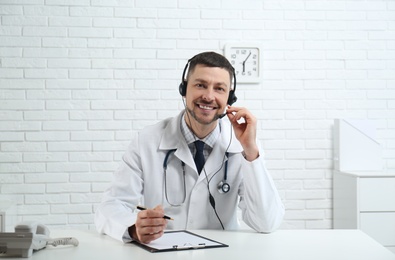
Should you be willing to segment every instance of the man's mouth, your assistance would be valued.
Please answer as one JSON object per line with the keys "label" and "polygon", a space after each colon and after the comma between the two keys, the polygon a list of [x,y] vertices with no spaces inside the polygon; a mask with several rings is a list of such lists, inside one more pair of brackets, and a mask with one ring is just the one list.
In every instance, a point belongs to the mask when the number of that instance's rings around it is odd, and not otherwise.
{"label": "man's mouth", "polygon": [[213,110],[216,108],[214,107],[200,104],[197,104],[199,108],[207,110]]}

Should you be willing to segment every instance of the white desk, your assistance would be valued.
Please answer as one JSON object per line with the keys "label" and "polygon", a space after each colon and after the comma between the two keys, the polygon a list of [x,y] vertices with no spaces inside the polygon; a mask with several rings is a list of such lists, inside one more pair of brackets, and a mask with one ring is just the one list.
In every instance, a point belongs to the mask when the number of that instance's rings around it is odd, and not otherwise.
{"label": "white desk", "polygon": [[[190,260],[197,259],[262,259],[267,260],[278,259],[285,260],[290,259],[319,260],[348,260],[352,259],[365,260],[395,260],[395,255],[360,230],[279,230],[270,234],[261,234],[250,231],[227,231],[197,230],[192,232],[230,245],[226,248],[200,249],[182,251],[155,253],[151,253],[133,244],[124,244],[107,236],[100,235],[93,231],[62,230],[51,230],[51,238],[67,236],[75,236],[80,242],[78,247],[68,246],[50,247],[34,253],[32,257],[33,260],[69,260],[90,259],[101,260],[144,259],[149,260],[186,259]],[[0,257],[0,259],[13,259]]]}

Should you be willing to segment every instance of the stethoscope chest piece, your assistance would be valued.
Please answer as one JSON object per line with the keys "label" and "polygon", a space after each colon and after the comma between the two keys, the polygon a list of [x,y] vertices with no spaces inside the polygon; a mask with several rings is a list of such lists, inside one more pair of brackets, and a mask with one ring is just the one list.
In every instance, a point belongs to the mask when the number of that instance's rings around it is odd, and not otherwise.
{"label": "stethoscope chest piece", "polygon": [[230,186],[227,182],[221,181],[218,185],[218,189],[219,193],[225,193],[229,192],[230,188]]}
{"label": "stethoscope chest piece", "polygon": [[[230,189],[230,185],[227,182],[227,174],[228,164],[228,160],[226,160],[225,163],[224,177],[222,181],[219,182],[217,187],[219,192],[220,193],[228,193]],[[229,154],[230,153],[226,152],[226,157],[229,158]]]}

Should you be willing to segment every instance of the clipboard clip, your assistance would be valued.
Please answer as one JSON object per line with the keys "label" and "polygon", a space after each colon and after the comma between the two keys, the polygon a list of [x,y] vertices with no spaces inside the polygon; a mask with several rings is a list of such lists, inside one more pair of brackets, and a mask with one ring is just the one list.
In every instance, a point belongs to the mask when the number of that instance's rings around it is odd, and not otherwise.
{"label": "clipboard clip", "polygon": [[186,243],[183,245],[173,245],[173,249],[177,250],[181,250],[194,249],[205,248],[205,243],[201,243],[196,245],[194,245],[190,243]]}

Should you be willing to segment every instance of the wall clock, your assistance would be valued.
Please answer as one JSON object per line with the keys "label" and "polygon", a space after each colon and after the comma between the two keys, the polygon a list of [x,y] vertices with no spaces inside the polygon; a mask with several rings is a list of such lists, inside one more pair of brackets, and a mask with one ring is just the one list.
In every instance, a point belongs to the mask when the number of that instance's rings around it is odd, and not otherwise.
{"label": "wall clock", "polygon": [[261,71],[262,63],[262,54],[261,49],[258,44],[236,43],[230,43],[225,46],[225,56],[233,66],[235,70],[236,78],[237,83],[260,83],[262,80],[262,69]]}

